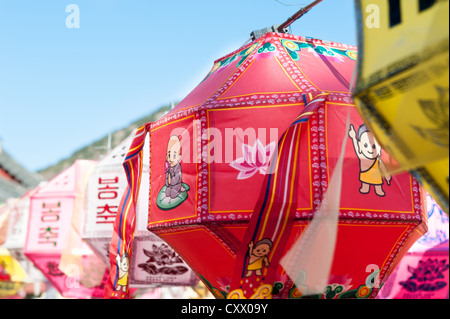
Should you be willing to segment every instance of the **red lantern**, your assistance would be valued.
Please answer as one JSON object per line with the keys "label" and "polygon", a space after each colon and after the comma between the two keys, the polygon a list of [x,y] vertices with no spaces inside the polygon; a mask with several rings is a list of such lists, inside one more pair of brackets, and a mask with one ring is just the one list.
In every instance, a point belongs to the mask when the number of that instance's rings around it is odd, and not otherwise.
{"label": "red lantern", "polygon": [[[133,206],[140,200],[135,196],[140,184],[139,177],[143,140],[146,134],[150,134],[150,188],[148,229],[162,238],[190,265],[217,298],[301,298],[311,294],[302,285],[302,276],[310,278],[310,273],[291,278],[280,263],[290,252],[320,209],[336,167],[341,166],[342,172],[336,227],[337,234],[325,288],[312,296],[319,298],[362,298],[375,297],[381,285],[410,246],[426,231],[419,186],[409,174],[390,176],[385,174],[382,164],[393,160],[378,145],[364,124],[353,103],[350,88],[358,50],[352,46],[286,34],[267,33],[252,42],[216,61],[210,73],[182,102],[160,120],[142,127],[137,133],[124,165],[129,178],[129,188],[124,195],[121,214],[116,220],[117,235],[110,248],[112,267],[116,255],[123,256],[133,239]],[[117,272],[113,269],[109,283],[112,290],[117,282]],[[105,296],[117,298],[127,296],[112,296],[107,288]],[[341,147],[346,138],[346,148]]]}

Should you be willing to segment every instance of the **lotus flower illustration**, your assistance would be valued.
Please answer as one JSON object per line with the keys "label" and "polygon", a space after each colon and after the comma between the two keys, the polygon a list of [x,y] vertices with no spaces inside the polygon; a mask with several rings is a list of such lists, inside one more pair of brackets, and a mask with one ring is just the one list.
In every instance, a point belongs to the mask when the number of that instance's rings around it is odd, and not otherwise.
{"label": "lotus flower illustration", "polygon": [[[172,275],[180,275],[185,273],[189,270],[187,267],[178,265],[179,266],[171,266],[175,264],[182,263],[184,262],[167,244],[162,244],[161,246],[153,245],[152,251],[150,251],[143,249],[144,254],[149,258],[146,263],[142,263],[137,266],[143,269],[147,274],[155,275],[159,274]],[[160,268],[156,266],[164,266]]]}
{"label": "lotus flower illustration", "polygon": [[53,261],[48,261],[46,265],[48,270],[48,274],[52,276],[58,276],[56,277],[63,276],[64,276],[64,273],[60,270],[58,265],[57,263]]}
{"label": "lotus flower illustration", "polygon": [[240,172],[237,178],[238,180],[242,180],[250,178],[258,172],[263,175],[268,174],[269,164],[270,163],[276,148],[276,144],[277,143],[273,142],[265,146],[264,147],[262,143],[258,138],[253,146],[242,144],[243,157],[235,160],[229,165]]}
{"label": "lotus flower illustration", "polygon": [[436,291],[443,288],[448,285],[444,280],[443,272],[448,271],[449,265],[446,259],[441,260],[428,258],[427,260],[420,260],[416,268],[408,266],[408,271],[413,275],[406,281],[399,282],[405,289],[411,292],[421,291]]}
{"label": "lotus flower illustration", "polygon": [[146,262],[155,262],[158,266],[165,265],[171,265],[177,263],[181,263],[183,262],[181,258],[167,245],[163,244],[160,246],[153,245],[152,249],[154,250],[150,251],[144,249],[144,254],[150,259]]}
{"label": "lotus flower illustration", "polygon": [[412,126],[416,131],[419,134],[425,139],[439,146],[448,148],[449,144],[449,88],[436,87],[436,91],[438,92],[438,99],[434,100],[419,100],[418,102],[426,118],[434,123],[434,127],[425,128],[423,127]]}
{"label": "lotus flower illustration", "polygon": [[437,279],[444,278],[442,272],[448,269],[449,265],[446,262],[446,260],[441,260],[428,258],[425,262],[421,260],[416,268],[408,266],[408,270],[412,275],[409,279],[416,279],[421,282],[424,281],[431,281]]}

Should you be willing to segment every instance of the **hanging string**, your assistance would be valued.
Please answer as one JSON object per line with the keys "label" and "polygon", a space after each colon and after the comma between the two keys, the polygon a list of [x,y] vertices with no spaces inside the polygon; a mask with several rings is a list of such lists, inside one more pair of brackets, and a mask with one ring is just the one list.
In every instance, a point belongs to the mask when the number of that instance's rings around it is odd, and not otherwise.
{"label": "hanging string", "polygon": [[[272,25],[274,26],[264,28],[260,30],[256,30],[251,33],[251,38],[246,41],[244,45],[250,40],[255,40],[264,34],[271,32],[287,33],[291,33],[291,24],[302,17],[314,7],[318,4],[324,0],[317,0],[301,9],[281,25]],[[288,5],[281,2],[277,0],[276,1],[283,5],[288,6]]]}
{"label": "hanging string", "polygon": [[252,41],[252,37],[251,37],[245,41],[240,47],[242,48],[243,47],[248,43],[251,41]]}
{"label": "hanging string", "polygon": [[317,0],[304,7],[294,14],[292,17],[288,18],[288,20],[283,23],[278,27],[278,31],[281,32],[286,28],[288,27],[297,20],[303,16],[308,12],[314,7],[324,0]]}
{"label": "hanging string", "polygon": [[296,6],[305,5],[304,3],[298,4],[286,4],[278,0],[273,0],[284,6]]}

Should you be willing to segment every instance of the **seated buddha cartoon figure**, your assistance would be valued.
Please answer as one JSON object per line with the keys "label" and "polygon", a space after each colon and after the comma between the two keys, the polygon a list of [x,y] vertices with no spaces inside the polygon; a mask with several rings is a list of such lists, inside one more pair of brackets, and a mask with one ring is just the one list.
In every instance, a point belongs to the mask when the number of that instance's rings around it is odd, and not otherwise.
{"label": "seated buddha cartoon figure", "polygon": [[183,202],[187,199],[187,191],[189,190],[189,186],[182,181],[182,167],[181,163],[182,157],[182,150],[180,138],[174,135],[170,137],[168,142],[164,168],[165,174],[165,184],[157,198],[157,204],[160,209],[165,210],[169,210],[179,206]]}

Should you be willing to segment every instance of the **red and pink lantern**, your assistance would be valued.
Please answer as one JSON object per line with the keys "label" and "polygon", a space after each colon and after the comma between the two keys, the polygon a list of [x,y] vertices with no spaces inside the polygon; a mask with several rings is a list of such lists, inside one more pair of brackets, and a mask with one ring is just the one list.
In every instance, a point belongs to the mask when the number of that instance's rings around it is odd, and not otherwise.
{"label": "red and pink lantern", "polygon": [[[139,129],[124,162],[129,184],[123,196],[121,211],[116,220],[116,233],[110,248],[112,270],[105,296],[110,299],[128,297],[126,292],[119,296],[111,293],[119,279],[119,272],[115,263],[116,256],[130,256],[129,247],[133,241],[135,206],[144,201],[148,206],[148,229],[166,242],[185,260],[217,298],[374,298],[382,285],[409,248],[427,229],[419,185],[410,174],[390,176],[383,167],[393,159],[378,144],[362,120],[353,102],[350,88],[357,58],[357,50],[354,46],[280,33],[267,33],[217,61],[202,82],[182,101],[164,117]],[[324,198],[336,197],[333,245],[326,257],[330,264],[323,288],[314,292],[306,284],[313,275],[314,264],[294,275],[285,269],[283,259],[290,257],[299,240],[318,216],[323,216]],[[150,180],[148,201],[138,196],[140,187],[145,187],[142,181],[143,142],[146,135],[150,136]],[[329,187],[334,175],[342,179],[336,188]],[[321,241],[316,237],[309,241],[314,245]],[[320,248],[311,252],[320,257]]]}

